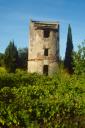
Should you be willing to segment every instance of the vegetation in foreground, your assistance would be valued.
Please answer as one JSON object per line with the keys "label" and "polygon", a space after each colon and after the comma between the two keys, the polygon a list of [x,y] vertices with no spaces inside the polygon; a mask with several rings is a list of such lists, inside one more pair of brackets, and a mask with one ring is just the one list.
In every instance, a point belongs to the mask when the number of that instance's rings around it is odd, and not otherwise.
{"label": "vegetation in foreground", "polygon": [[85,74],[77,75],[69,75],[62,70],[60,70],[56,75],[52,76],[44,76],[36,74],[28,74],[25,72],[19,72],[14,74],[8,73],[0,74],[0,127],[2,128],[6,127],[8,128],[12,128],[16,126],[18,128],[35,128],[81,128],[85,127]]}

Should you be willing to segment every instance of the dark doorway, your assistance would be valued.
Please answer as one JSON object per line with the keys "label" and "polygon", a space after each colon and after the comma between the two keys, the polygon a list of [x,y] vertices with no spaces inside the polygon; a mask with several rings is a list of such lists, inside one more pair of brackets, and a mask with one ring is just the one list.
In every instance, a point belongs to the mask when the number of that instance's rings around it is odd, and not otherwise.
{"label": "dark doorway", "polygon": [[43,68],[43,74],[48,75],[48,65],[44,65]]}

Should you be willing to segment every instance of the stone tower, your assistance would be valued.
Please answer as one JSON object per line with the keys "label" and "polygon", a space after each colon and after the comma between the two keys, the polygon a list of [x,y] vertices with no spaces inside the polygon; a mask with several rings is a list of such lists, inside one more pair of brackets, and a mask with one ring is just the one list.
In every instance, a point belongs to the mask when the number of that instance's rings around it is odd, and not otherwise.
{"label": "stone tower", "polygon": [[57,72],[57,68],[59,59],[59,23],[57,22],[45,22],[35,21],[31,21],[30,24],[30,29],[29,44],[28,61],[28,72],[32,72],[30,73],[36,72],[42,74],[44,74],[48,75],[53,74],[56,70]]}

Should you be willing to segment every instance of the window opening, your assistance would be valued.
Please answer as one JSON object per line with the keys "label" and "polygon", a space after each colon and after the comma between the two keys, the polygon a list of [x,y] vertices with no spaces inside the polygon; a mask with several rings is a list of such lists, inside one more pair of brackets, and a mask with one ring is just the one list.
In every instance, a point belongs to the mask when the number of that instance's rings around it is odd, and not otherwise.
{"label": "window opening", "polygon": [[46,47],[44,50],[44,56],[48,56],[48,49]]}
{"label": "window opening", "polygon": [[43,74],[48,75],[48,65],[44,65],[43,68]]}
{"label": "window opening", "polygon": [[50,34],[50,33],[49,29],[45,29],[44,32],[44,38],[48,38]]}

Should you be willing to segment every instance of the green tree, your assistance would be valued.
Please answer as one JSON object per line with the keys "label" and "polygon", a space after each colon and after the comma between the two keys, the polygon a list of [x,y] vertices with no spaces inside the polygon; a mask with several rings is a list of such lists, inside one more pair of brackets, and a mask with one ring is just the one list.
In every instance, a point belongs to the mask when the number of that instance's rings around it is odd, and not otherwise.
{"label": "green tree", "polygon": [[23,49],[19,49],[18,52],[19,59],[19,63],[18,67],[21,68],[25,69],[26,70],[27,69],[27,65],[28,55],[28,48],[21,48]]}
{"label": "green tree", "polygon": [[73,51],[73,47],[72,36],[71,26],[69,24],[68,29],[67,42],[66,50],[65,55],[64,66],[67,70],[69,73],[73,73],[73,63],[72,65],[73,61],[72,55]]}
{"label": "green tree", "polygon": [[4,54],[2,53],[0,53],[0,66],[3,67],[4,65]]}
{"label": "green tree", "polygon": [[74,52],[73,57],[74,68],[74,72],[78,75],[82,75],[80,74],[85,73],[85,41],[80,45],[78,47],[78,51],[76,52]]}
{"label": "green tree", "polygon": [[14,45],[14,41],[10,41],[9,45],[8,46],[5,51],[5,66],[8,72],[15,72],[16,69],[18,64],[18,52],[16,46]]}

